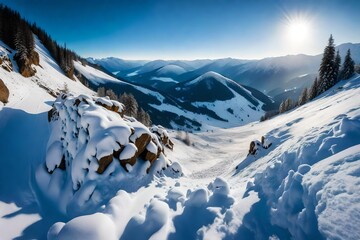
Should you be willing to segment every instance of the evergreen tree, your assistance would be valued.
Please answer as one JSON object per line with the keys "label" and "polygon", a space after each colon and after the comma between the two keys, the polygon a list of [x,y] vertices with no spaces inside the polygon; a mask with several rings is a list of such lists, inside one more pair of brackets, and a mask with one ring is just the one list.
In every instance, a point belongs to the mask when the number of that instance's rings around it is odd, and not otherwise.
{"label": "evergreen tree", "polygon": [[331,34],[328,43],[329,44],[325,47],[323,57],[320,65],[319,72],[319,84],[318,93],[320,94],[324,92],[330,88],[334,85],[335,85],[335,80],[337,75],[335,71],[336,71],[335,60],[335,49],[334,40]]}
{"label": "evergreen tree", "polygon": [[97,93],[99,97],[103,97],[106,96],[105,93],[105,88],[104,87],[100,87],[97,89]]}
{"label": "evergreen tree", "polygon": [[341,78],[344,79],[348,79],[352,77],[354,75],[355,71],[355,64],[352,58],[351,59],[351,54],[350,49],[348,49],[344,61],[341,73]]}
{"label": "evergreen tree", "polygon": [[336,54],[335,61],[335,71],[336,75],[335,82],[336,84],[339,80],[340,73],[341,59],[339,52],[339,49]]}
{"label": "evergreen tree", "polygon": [[279,113],[284,113],[286,111],[285,107],[285,103],[286,102],[282,101],[279,107]]}
{"label": "evergreen tree", "polygon": [[116,100],[117,101],[118,100],[118,96],[116,95],[112,89],[108,89],[107,91],[106,89],[105,95],[107,96],[112,100]]}
{"label": "evergreen tree", "polygon": [[145,111],[141,108],[139,108],[138,111],[137,116],[137,120],[145,125],[144,123],[145,117]]}
{"label": "evergreen tree", "polygon": [[308,101],[308,89],[306,88],[304,88],[300,96],[298,101],[298,105],[300,106],[304,104]]}
{"label": "evergreen tree", "polygon": [[293,101],[289,98],[285,100],[285,105],[284,103],[285,107],[285,111],[288,111],[292,109],[293,107]]}
{"label": "evergreen tree", "polygon": [[120,97],[120,102],[122,102],[125,106],[125,114],[132,117],[136,117],[138,112],[138,104],[135,98],[132,94],[123,93]]}
{"label": "evergreen tree", "polygon": [[315,98],[318,94],[318,80],[316,77],[312,85],[309,90],[308,95],[308,101],[310,101]]}

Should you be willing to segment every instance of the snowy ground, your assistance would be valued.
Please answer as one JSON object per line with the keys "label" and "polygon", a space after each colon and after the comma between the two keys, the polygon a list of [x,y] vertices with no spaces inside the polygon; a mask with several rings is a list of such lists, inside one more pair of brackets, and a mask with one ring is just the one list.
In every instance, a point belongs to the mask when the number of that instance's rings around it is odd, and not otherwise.
{"label": "snowy ground", "polygon": [[[70,90],[76,93],[93,94],[79,83],[66,78],[39,44],[41,67],[37,67],[38,77],[23,78],[17,73],[0,70],[0,77],[10,89],[10,99],[0,112],[0,239],[52,239],[56,237],[60,239],[197,239],[277,239],[360,239],[360,100],[360,75],[349,81],[342,81],[331,90],[314,101],[292,111],[262,123],[256,122],[240,127],[221,129],[190,135],[191,145],[187,146],[177,138],[178,132],[169,133],[175,141],[174,151],[166,150],[167,158],[181,163],[185,176],[180,178],[157,176],[149,183],[139,188],[121,190],[95,212],[74,218],[69,216],[58,216],[51,211],[51,206],[39,206],[38,190],[34,180],[35,168],[45,161],[46,145],[50,134],[47,113],[54,100],[38,83],[60,90],[66,82]],[[260,140],[263,135],[273,144],[267,149],[259,148],[257,155],[247,156],[250,142],[255,139]]]}

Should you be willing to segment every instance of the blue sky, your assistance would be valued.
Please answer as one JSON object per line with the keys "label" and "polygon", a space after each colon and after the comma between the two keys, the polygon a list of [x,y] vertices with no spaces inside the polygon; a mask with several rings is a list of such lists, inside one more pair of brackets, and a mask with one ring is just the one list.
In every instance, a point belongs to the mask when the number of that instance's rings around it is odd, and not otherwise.
{"label": "blue sky", "polygon": [[322,52],[329,36],[332,32],[337,44],[348,42],[360,43],[360,33],[359,29],[360,17],[360,0],[298,0],[245,0],[177,0],[73,0],[0,0],[0,2],[18,11],[31,22],[35,22],[60,43],[65,43],[83,57],[103,57],[112,56],[127,59],[183,59],[220,58],[231,57],[245,59],[257,59],[267,57],[301,53],[314,55]]}

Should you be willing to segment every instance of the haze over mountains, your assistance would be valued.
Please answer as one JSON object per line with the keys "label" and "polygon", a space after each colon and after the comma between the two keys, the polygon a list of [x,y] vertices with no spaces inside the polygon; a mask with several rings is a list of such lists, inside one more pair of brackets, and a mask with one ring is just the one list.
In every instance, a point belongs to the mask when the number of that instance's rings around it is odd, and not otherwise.
{"label": "haze over mountains", "polygon": [[[89,62],[98,64],[119,77],[138,84],[149,86],[159,90],[164,90],[177,84],[177,83],[194,79],[210,71],[218,73],[241,84],[254,88],[278,100],[284,92],[291,89],[297,89],[294,98],[297,98],[304,87],[309,87],[317,74],[322,56],[322,54],[313,56],[300,54],[277,57],[273,57],[257,60],[243,60],[230,58],[210,60],[202,60],[184,61],[180,60],[172,61],[158,60],[146,62],[144,61],[130,61],[111,57],[100,59],[87,58]],[[347,49],[351,50],[353,60],[358,64],[360,63],[360,43],[346,43],[336,46],[340,53],[341,58],[344,59]]]}

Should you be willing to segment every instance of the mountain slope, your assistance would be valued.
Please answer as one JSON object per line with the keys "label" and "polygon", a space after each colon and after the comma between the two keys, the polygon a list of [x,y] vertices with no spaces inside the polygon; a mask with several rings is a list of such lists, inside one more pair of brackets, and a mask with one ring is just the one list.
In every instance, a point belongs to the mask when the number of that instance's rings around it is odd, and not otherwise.
{"label": "mountain slope", "polygon": [[[203,131],[210,127],[230,127],[244,124],[251,121],[255,121],[259,119],[263,113],[261,103],[246,90],[231,80],[220,76],[215,73],[211,73],[208,75],[215,75],[214,83],[220,83],[222,81],[223,90],[232,96],[227,98],[228,102],[223,102],[221,97],[217,95],[212,98],[212,102],[220,100],[214,103],[208,104],[201,103],[203,99],[199,99],[199,103],[193,103],[180,98],[174,91],[161,92],[140,85],[136,85],[119,80],[89,66],[84,67],[80,63],[76,63],[75,67],[89,82],[91,87],[96,90],[99,86],[108,89],[112,89],[115,93],[120,94],[125,92],[133,94],[141,107],[149,113],[153,122],[170,128],[179,129],[187,129]],[[204,93],[210,95],[220,91],[212,88],[212,92]],[[187,96],[191,96],[190,91],[183,91]],[[197,86],[197,91],[202,91],[201,86]],[[175,69],[171,66],[171,70]],[[231,97],[238,96],[235,98]]]}
{"label": "mountain slope", "polygon": [[[273,57],[257,60],[244,60],[228,58],[204,61],[202,65],[192,65],[193,69],[183,67],[186,72],[177,76],[160,76],[171,78],[174,82],[165,84],[152,85],[157,89],[163,90],[167,87],[174,85],[175,81],[180,82],[194,79],[210,71],[216,72],[239,83],[256,89],[273,97],[283,93],[286,90],[296,87],[300,92],[305,87],[309,87],[314,79],[309,78],[316,75],[322,58],[322,54],[313,56],[301,54],[277,57]],[[133,71],[131,75],[120,75],[135,83],[145,84],[149,86],[152,84],[150,80],[158,77],[156,70],[170,64],[174,64],[181,67],[182,65],[173,61],[159,61],[148,62],[147,66]],[[340,52],[342,60],[344,59],[347,49],[350,49],[355,63],[360,64],[360,44],[345,43],[341,44],[336,47]],[[191,65],[190,62],[182,61],[176,61],[184,63]]]}
{"label": "mountain slope", "polygon": [[[102,238],[191,239],[199,238],[232,239],[276,238],[287,239],[359,239],[359,213],[360,186],[359,182],[360,140],[360,110],[359,106],[360,76],[356,75],[348,81],[342,81],[313,101],[265,122],[252,122],[243,126],[227,129],[214,128],[207,132],[189,134],[190,145],[186,145],[177,131],[171,132],[166,136],[174,139],[174,150],[165,152],[168,159],[179,164],[172,171],[184,172],[184,176],[176,178],[159,173],[147,181],[142,182],[137,178],[129,182],[119,181],[119,185],[108,182],[105,191],[118,192],[113,196],[104,198],[91,189],[94,178],[88,178],[84,186],[90,187],[77,199],[85,202],[89,199],[102,207],[93,209],[91,204],[83,204],[76,214],[80,217],[54,215],[54,206],[43,204],[43,195],[33,180],[37,166],[42,172],[46,161],[52,162],[52,158],[45,159],[47,143],[55,141],[50,136],[47,112],[55,100],[50,94],[63,90],[66,82],[69,90],[77,94],[85,92],[89,95],[94,93],[76,81],[67,78],[38,41],[35,48],[39,53],[41,66],[36,67],[37,73],[34,77],[24,78],[17,72],[16,64],[12,61],[15,71],[9,72],[0,67],[0,77],[10,90],[9,102],[0,111],[0,141],[1,163],[0,174],[0,190],[0,239],[37,239],[56,238],[77,239],[86,236]],[[75,99],[64,104],[56,104],[59,109],[76,109],[80,114],[82,107],[94,112],[84,114],[91,119],[105,118],[109,127],[117,113],[102,114],[104,110],[85,102],[78,104]],[[239,93],[227,85],[231,82],[214,73],[210,73],[202,78],[189,81],[189,87],[204,83],[205,88],[215,83],[228,86],[234,96]],[[66,175],[64,171],[57,169],[53,174],[54,181],[47,184],[47,194],[59,193],[50,183],[58,184],[72,179],[69,172],[66,179],[60,177]],[[120,138],[123,134],[99,134],[97,149],[108,149],[107,138]],[[70,125],[64,124],[70,129],[66,141],[86,141],[71,134],[78,122],[68,120]],[[255,139],[260,140],[265,135],[264,143],[259,142],[256,155],[249,155],[249,143]],[[130,86],[145,94],[149,89],[119,81],[107,83],[121,87]],[[146,162],[129,169],[130,174],[144,176],[146,166]],[[12,59],[14,51],[1,44],[0,50]],[[72,145],[64,144],[65,149],[70,152],[83,150]],[[107,177],[119,180],[124,176],[109,171]],[[61,191],[74,194],[73,185],[66,185]],[[181,109],[163,101],[160,108],[173,107],[174,112]],[[83,165],[75,165],[77,174],[84,174]],[[63,114],[64,119],[77,118],[77,114]],[[68,133],[57,127],[52,127],[55,133]],[[99,123],[90,133],[105,126]],[[91,175],[101,179],[92,167]],[[192,112],[194,119],[203,117]],[[113,170],[120,164],[114,161]],[[206,78],[215,78],[207,83]],[[70,195],[59,194],[65,198]],[[85,123],[81,128],[89,127]],[[148,95],[156,94],[153,90]]]}

